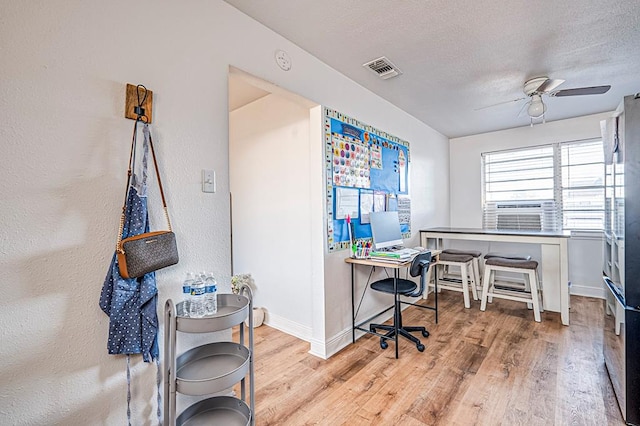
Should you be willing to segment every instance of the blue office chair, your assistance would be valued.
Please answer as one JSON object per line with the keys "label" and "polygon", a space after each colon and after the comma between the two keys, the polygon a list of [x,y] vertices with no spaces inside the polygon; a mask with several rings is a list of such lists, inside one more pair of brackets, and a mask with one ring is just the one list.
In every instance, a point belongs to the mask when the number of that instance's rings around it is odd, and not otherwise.
{"label": "blue office chair", "polygon": [[[431,260],[431,251],[425,251],[416,255],[411,264],[409,272],[412,277],[420,276],[420,283],[419,287],[412,281],[405,279],[397,278],[397,283],[394,297],[395,301],[394,312],[394,321],[397,325],[397,330],[399,335],[403,336],[416,344],[418,351],[423,352],[425,347],[417,337],[409,333],[420,331],[423,337],[428,337],[429,333],[425,327],[415,326],[403,326],[400,296],[416,297],[422,295],[426,287],[426,278]],[[396,334],[394,325],[378,324],[370,324],[370,331],[375,333],[378,329],[388,331],[385,335],[380,337],[380,345],[383,350],[389,346],[387,340],[395,338]],[[394,278],[391,277],[371,283],[370,287],[374,290],[390,294],[394,294]],[[437,303],[436,305],[436,316],[437,314]]]}

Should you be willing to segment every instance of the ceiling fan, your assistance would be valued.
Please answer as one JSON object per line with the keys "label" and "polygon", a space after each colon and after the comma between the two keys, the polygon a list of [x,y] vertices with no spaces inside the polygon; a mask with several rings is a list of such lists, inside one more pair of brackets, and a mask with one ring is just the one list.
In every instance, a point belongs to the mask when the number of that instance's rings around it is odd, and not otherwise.
{"label": "ceiling fan", "polygon": [[527,112],[531,120],[531,125],[533,125],[533,119],[537,119],[542,118],[544,123],[544,115],[547,109],[542,96],[558,97],[604,94],[610,89],[610,85],[575,88],[560,90],[555,90],[566,80],[556,79],[551,79],[547,77],[537,77],[527,80],[524,84],[523,91],[527,97],[524,97],[480,108],[478,110],[502,104],[516,102],[529,98],[529,102],[524,104],[518,116],[520,116],[526,107]]}

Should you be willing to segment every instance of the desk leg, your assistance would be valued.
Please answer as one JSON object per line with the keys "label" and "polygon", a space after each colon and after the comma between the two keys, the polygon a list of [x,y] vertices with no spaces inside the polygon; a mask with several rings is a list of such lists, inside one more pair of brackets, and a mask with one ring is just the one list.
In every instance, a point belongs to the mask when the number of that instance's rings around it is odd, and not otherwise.
{"label": "desk leg", "polygon": [[355,303],[355,265],[351,263],[351,290],[352,324],[352,343],[356,344],[355,343],[356,340],[355,335]]}
{"label": "desk leg", "polygon": [[398,341],[399,343],[398,334],[398,330],[400,313],[399,312],[400,307],[399,300],[399,296],[397,292],[397,283],[399,276],[399,269],[394,269],[394,319],[395,341],[395,357],[397,360],[399,356]]}
{"label": "desk leg", "polygon": [[[434,288],[435,308],[435,323],[438,324],[438,281],[437,264],[433,265],[435,274],[434,277]],[[427,283],[427,287],[428,289],[428,285]]]}

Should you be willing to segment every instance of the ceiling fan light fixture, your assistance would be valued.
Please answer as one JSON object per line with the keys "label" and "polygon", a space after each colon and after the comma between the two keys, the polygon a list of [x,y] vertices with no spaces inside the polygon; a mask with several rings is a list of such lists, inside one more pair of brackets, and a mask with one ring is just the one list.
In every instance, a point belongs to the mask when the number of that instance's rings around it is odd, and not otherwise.
{"label": "ceiling fan light fixture", "polygon": [[541,95],[532,95],[530,103],[527,109],[528,115],[532,118],[538,118],[542,117],[546,111],[546,106],[543,101]]}

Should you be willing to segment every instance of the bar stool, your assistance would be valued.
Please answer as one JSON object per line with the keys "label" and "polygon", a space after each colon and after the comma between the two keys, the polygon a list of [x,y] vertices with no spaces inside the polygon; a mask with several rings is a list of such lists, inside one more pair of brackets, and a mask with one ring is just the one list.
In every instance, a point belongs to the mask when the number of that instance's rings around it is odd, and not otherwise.
{"label": "bar stool", "polygon": [[511,254],[501,253],[491,252],[493,253],[488,253],[484,255],[484,259],[486,260],[490,258],[494,258],[497,257],[516,260],[531,260],[531,256],[529,255]]}
{"label": "bar stool", "polygon": [[[491,252],[484,255],[483,260],[484,258],[482,270],[484,271],[486,260],[491,258],[495,258],[497,257],[507,259],[528,261],[531,260],[531,256],[524,254],[513,254],[505,253]],[[524,289],[524,285],[519,283],[511,282],[506,281],[501,282],[501,286],[506,287],[510,287],[520,289]],[[492,298],[490,297],[488,298],[490,304],[492,302]],[[482,291],[482,288],[479,289]]]}
{"label": "bar stool", "polygon": [[[461,292],[463,293],[465,308],[470,308],[469,287],[471,289],[474,300],[478,300],[478,296],[473,271],[473,255],[451,254],[442,252],[439,256],[437,261],[433,263],[437,275],[439,272],[437,267],[440,265],[448,267],[456,267],[460,268],[460,275],[461,279],[457,280],[453,279],[448,280],[437,277],[438,281],[438,290],[444,289]],[[433,287],[436,285],[430,283],[428,287]]]}
{"label": "bar stool", "polygon": [[518,260],[531,260],[531,255],[519,254],[500,253],[496,252],[491,252],[486,254],[485,254],[483,258],[483,265],[482,269],[484,270],[484,263],[485,263],[487,259],[498,257],[507,259]]}
{"label": "bar stool", "polygon": [[[532,307],[534,312],[534,318],[536,322],[541,322],[540,313],[543,310],[539,301],[537,272],[538,262],[533,260],[520,260],[497,257],[493,257],[486,260],[485,264],[484,277],[482,289],[481,304],[480,310],[485,311],[488,298],[499,298],[523,302]],[[509,286],[504,287],[495,285],[495,271],[500,271],[523,274],[525,285],[520,288]]]}
{"label": "bar stool", "polygon": [[483,254],[479,251],[472,250],[446,249],[442,251],[442,253],[451,254],[458,254],[469,255],[473,256],[473,260],[472,267],[473,277],[476,287],[477,291],[481,291],[481,277],[480,258]]}

